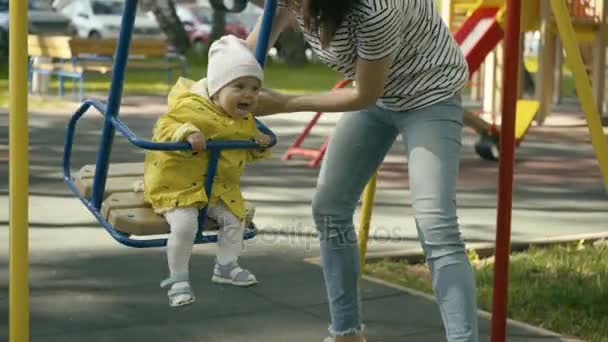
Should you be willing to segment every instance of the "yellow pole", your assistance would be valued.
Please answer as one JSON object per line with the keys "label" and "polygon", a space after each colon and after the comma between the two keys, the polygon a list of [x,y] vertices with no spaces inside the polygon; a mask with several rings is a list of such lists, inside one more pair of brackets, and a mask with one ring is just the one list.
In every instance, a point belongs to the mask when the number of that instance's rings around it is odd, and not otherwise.
{"label": "yellow pole", "polygon": [[360,220],[360,225],[358,235],[360,254],[360,276],[361,278],[364,272],[367,248],[368,239],[375,194],[377,174],[375,174],[369,181],[365,189],[363,196],[362,210]]}
{"label": "yellow pole", "polygon": [[28,277],[29,271],[28,248],[28,150],[29,142],[28,138],[27,97],[28,92],[27,63],[27,35],[28,31],[27,18],[27,1],[19,0],[10,0],[9,9],[10,22],[9,35],[9,163],[9,236],[9,342],[29,342],[29,288]]}
{"label": "yellow pole", "polygon": [[576,88],[587,123],[590,133],[592,144],[594,148],[604,182],[605,189],[608,191],[608,142],[603,132],[599,111],[593,95],[592,89],[582,59],[572,23],[564,0],[551,0],[551,5],[556,21],[561,40],[566,51],[566,61],[574,75]]}

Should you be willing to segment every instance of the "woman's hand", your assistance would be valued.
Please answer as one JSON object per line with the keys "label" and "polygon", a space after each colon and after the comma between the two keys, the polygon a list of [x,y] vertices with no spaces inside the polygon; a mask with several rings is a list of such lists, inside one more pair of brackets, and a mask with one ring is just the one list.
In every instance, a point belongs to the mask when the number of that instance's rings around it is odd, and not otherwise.
{"label": "woman's hand", "polygon": [[259,94],[257,107],[255,111],[255,116],[263,116],[273,114],[281,113],[285,113],[287,108],[287,104],[291,97],[288,95],[283,94],[267,89],[262,89]]}
{"label": "woman's hand", "polygon": [[200,151],[204,150],[206,147],[206,140],[204,136],[201,132],[197,132],[190,135],[186,138],[186,140],[191,146],[193,151],[199,152]]}

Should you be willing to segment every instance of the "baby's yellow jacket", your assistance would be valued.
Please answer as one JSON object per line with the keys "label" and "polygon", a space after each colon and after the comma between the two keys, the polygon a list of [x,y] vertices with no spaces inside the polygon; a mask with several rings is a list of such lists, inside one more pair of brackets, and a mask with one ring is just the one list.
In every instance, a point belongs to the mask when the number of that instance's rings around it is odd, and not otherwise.
{"label": "baby's yellow jacket", "polygon": [[[227,115],[208,98],[205,90],[192,92],[196,89],[205,89],[203,81],[195,82],[181,77],[171,90],[168,100],[168,111],[159,118],[154,128],[152,141],[157,142],[173,142],[184,141],[190,134],[201,131],[207,140],[248,140],[259,134],[253,117],[250,113],[242,119],[233,119]],[[144,193],[145,201],[151,204],[158,214],[177,207],[204,207],[209,201],[205,192],[204,186],[209,158],[209,150],[195,154],[190,150],[185,151],[147,151],[144,166]],[[215,206],[220,199],[237,218],[243,219],[245,211],[244,202],[239,185],[241,176],[247,163],[255,160],[270,157],[270,150],[244,149],[224,149],[221,153],[211,195],[210,203]]]}

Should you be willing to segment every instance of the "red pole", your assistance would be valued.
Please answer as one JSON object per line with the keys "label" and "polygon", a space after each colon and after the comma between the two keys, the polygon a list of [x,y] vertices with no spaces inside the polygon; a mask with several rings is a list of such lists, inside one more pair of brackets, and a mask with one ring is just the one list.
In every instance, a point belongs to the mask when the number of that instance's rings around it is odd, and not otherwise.
{"label": "red pole", "polygon": [[520,54],[520,22],[521,0],[507,0],[507,6],[505,28],[502,111],[502,118],[500,138],[499,175],[497,212],[497,223],[492,315],[491,342],[504,342],[506,338],[507,300],[509,258],[510,254],[511,222],[514,154],[515,146],[515,114],[518,95],[518,82]]}

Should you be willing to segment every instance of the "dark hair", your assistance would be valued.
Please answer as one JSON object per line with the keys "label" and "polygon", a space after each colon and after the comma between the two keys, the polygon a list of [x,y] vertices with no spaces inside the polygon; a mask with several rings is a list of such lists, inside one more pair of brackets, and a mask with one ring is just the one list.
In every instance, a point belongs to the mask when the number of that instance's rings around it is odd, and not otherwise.
{"label": "dark hair", "polygon": [[302,14],[305,28],[310,32],[318,32],[321,44],[323,48],[327,47],[338,29],[353,6],[356,0],[288,0],[291,6],[297,10],[299,9]]}

